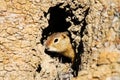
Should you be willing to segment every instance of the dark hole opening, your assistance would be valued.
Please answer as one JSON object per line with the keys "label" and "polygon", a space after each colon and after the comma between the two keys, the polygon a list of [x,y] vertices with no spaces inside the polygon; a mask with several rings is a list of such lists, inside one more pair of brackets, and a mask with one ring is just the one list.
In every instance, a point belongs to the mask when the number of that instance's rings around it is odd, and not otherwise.
{"label": "dark hole opening", "polygon": [[40,64],[39,64],[36,70],[39,74],[41,70],[42,69]]}
{"label": "dark hole opening", "polygon": [[[50,7],[47,13],[45,11],[44,13],[44,17],[46,17],[49,13],[50,15],[50,19],[48,21],[48,25],[49,23],[48,27],[46,27],[43,31],[41,40],[40,40],[43,45],[45,39],[51,34],[55,32],[61,32],[68,31],[68,29],[71,25],[71,23],[66,21],[66,18],[70,17],[72,22],[75,24],[73,25],[79,25],[81,21],[79,21],[77,17],[73,14],[72,9],[71,9],[69,4],[64,7],[65,8],[60,8],[60,6],[64,3],[61,3],[53,7]],[[67,11],[66,8],[70,9]]]}
{"label": "dark hole opening", "polygon": [[[60,8],[60,6],[64,3],[61,3],[53,7],[50,7],[47,13],[45,11],[44,13],[44,17],[46,17],[49,13],[50,15],[50,19],[48,21],[49,24],[48,27],[47,27],[44,29],[43,30],[42,36],[41,40],[40,40],[43,45],[45,39],[51,34],[57,32],[61,32],[68,31],[69,33],[68,29],[71,25],[71,23],[66,21],[66,19],[68,16],[71,17],[71,21],[75,24],[73,25],[78,25],[78,26],[82,23],[83,25],[81,29],[81,32],[79,33],[81,37],[83,37],[83,33],[86,28],[86,26],[87,24],[85,19],[88,14],[89,9],[88,9],[82,14],[85,14],[85,16],[83,20],[79,21],[79,20],[73,13],[71,8],[70,10],[70,6],[69,4],[64,7],[65,8]],[[76,76],[78,75],[79,67],[80,63],[81,65],[81,60],[80,56],[84,51],[83,43],[81,40],[79,47],[76,49],[78,49],[78,53],[76,53],[76,59],[74,60],[74,64],[71,66],[73,70],[74,70],[73,75]],[[55,52],[50,52],[45,50],[45,53],[51,56],[52,57],[58,57],[61,62],[62,60],[62,63],[71,62],[71,60],[70,59]],[[66,8],[69,8],[69,11],[66,11]],[[78,8],[84,8],[80,6],[79,6]],[[74,48],[76,48],[75,46]]]}
{"label": "dark hole opening", "polygon": [[49,24],[48,27],[43,30],[43,32],[41,41],[42,45],[45,38],[46,39],[48,35],[49,37],[50,33],[53,34],[51,33],[58,32],[62,32],[67,31],[67,30],[71,25],[71,23],[66,21],[66,18],[70,15],[65,11],[66,10],[59,7],[64,3],[61,3],[53,7],[50,7],[47,13],[44,12],[44,16],[46,17],[49,13],[50,15],[50,19],[48,21]]}

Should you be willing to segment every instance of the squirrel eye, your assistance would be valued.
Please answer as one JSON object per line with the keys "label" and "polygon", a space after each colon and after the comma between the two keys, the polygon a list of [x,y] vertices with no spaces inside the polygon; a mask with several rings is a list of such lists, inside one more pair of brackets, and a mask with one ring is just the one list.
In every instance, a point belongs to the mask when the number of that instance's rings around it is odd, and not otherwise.
{"label": "squirrel eye", "polygon": [[56,39],[55,38],[54,43],[58,42],[58,39]]}

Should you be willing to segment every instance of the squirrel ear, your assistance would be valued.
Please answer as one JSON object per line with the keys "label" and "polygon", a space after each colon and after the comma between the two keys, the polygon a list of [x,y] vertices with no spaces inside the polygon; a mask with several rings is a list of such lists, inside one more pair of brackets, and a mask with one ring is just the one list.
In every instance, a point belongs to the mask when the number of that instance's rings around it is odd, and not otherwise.
{"label": "squirrel ear", "polygon": [[63,32],[62,36],[65,38],[67,37],[65,36],[69,36],[69,32],[65,31],[67,32]]}
{"label": "squirrel ear", "polygon": [[69,35],[69,32],[65,31],[67,32],[63,32],[67,35]]}

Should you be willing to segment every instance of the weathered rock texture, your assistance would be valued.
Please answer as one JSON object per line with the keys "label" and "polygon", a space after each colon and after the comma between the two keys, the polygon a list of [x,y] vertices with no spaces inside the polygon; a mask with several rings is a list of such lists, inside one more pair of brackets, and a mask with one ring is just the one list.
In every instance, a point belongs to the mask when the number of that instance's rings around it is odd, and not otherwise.
{"label": "weathered rock texture", "polygon": [[[0,0],[0,80],[120,80],[120,0]],[[76,53],[80,56],[81,60],[79,65],[79,69],[77,69],[78,73],[78,77],[73,77],[71,67],[71,63],[65,62],[67,63],[63,63],[56,57],[52,57],[44,52],[44,47],[43,45],[44,41],[48,35],[55,32],[59,32],[69,31],[71,34],[72,43],[75,49]],[[57,12],[58,10],[58,17],[53,15],[57,13]],[[59,10],[64,13],[63,15],[59,13]],[[59,17],[65,17],[60,19],[63,21],[59,21]]]}

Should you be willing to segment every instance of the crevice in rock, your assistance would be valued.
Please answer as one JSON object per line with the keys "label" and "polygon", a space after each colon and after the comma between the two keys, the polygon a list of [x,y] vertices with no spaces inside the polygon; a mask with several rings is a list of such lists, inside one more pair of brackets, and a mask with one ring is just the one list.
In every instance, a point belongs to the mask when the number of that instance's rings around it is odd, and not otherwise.
{"label": "crevice in rock", "polygon": [[[44,17],[46,17],[49,13],[50,17],[48,21],[49,25],[44,29],[43,30],[42,37],[40,41],[41,41],[41,44],[43,44],[45,39],[50,35],[53,33],[58,32],[64,32],[66,31],[69,32],[70,35],[69,36],[71,40],[71,43],[75,44],[73,46],[74,49],[77,49],[78,52],[76,54],[76,60],[75,58],[74,63],[71,67],[73,70],[73,75],[76,76],[78,75],[79,67],[81,64],[81,60],[80,56],[84,51],[83,43],[82,39],[79,43],[79,45],[80,46],[76,47],[77,44],[72,41],[73,39],[72,40],[70,31],[68,31],[68,29],[71,25],[71,23],[72,21],[74,25],[77,25],[81,27],[81,29],[79,33],[80,37],[82,38],[84,35],[83,34],[86,28],[87,22],[86,24],[86,20],[85,20],[87,15],[88,15],[89,8],[88,8],[83,12],[84,16],[84,17],[80,22],[79,20],[73,13],[73,11],[75,11],[79,8],[84,8],[80,5],[77,5],[77,7],[73,9],[72,9],[70,5],[68,3],[65,7],[64,5],[64,8],[60,8],[61,5],[62,7],[63,3],[61,3],[53,7],[50,7],[47,13],[44,12]],[[62,60],[62,63],[71,62],[69,58],[63,56],[55,53],[56,52],[49,52],[45,50],[45,53],[51,56],[52,57],[58,57],[61,62]],[[67,22],[66,19],[67,18],[69,17],[71,18],[71,22]],[[81,23],[84,26],[80,26]],[[76,32],[76,36],[78,33],[79,32]],[[68,10],[65,9],[67,8]]]}
{"label": "crevice in rock", "polygon": [[[73,75],[74,73],[74,77],[78,76],[78,72],[80,68],[81,69],[80,67],[81,63],[81,57],[80,57],[82,53],[83,55],[84,51],[83,41],[82,40],[79,42],[79,46],[77,48],[76,46],[78,53],[76,53],[76,57],[73,65],[72,66],[73,71],[74,69]],[[85,15],[84,14],[84,19],[79,22],[83,24],[83,26],[81,28],[80,35],[81,39],[84,35],[83,34],[85,30],[87,25],[86,20],[85,20],[87,15],[88,15],[89,8],[84,11]],[[77,33],[76,32],[76,34],[77,34]]]}
{"label": "crevice in rock", "polygon": [[49,24],[48,27],[43,30],[43,32],[41,42],[43,45],[44,39],[45,39],[51,34],[55,32],[62,32],[67,31],[67,30],[71,25],[71,23],[66,21],[66,19],[69,15],[70,14],[66,13],[65,9],[60,8],[60,6],[64,3],[61,3],[53,7],[50,7],[47,13],[44,12],[45,16],[46,17],[49,13],[50,15],[50,19],[48,21]]}
{"label": "crevice in rock", "polygon": [[42,68],[40,64],[39,64],[36,70],[39,74]]}
{"label": "crevice in rock", "polygon": [[81,21],[79,22],[83,23],[83,26],[81,28],[81,33],[80,31],[81,39],[83,37],[83,33],[86,28],[87,22],[86,24],[86,19],[85,21],[87,14],[88,16],[89,9],[89,7],[85,12],[84,19]]}

